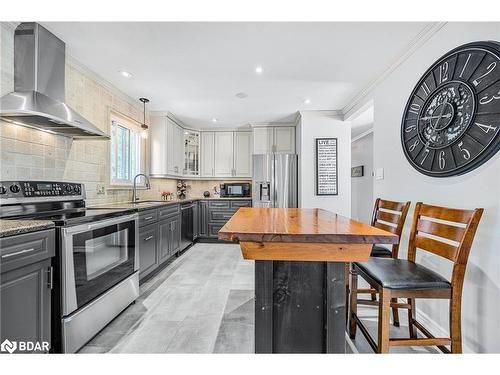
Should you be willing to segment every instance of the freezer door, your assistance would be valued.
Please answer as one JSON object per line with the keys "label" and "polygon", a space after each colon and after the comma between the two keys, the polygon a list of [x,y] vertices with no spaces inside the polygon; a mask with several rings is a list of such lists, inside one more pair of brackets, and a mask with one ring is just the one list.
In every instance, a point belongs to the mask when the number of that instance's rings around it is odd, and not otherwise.
{"label": "freezer door", "polygon": [[297,154],[275,154],[274,157],[274,200],[274,207],[285,208],[293,208],[297,207]]}
{"label": "freezer door", "polygon": [[273,199],[274,195],[273,184],[273,176],[274,172],[273,167],[273,154],[261,154],[259,155],[253,155],[253,167],[252,190],[252,195],[253,207],[274,207]]}

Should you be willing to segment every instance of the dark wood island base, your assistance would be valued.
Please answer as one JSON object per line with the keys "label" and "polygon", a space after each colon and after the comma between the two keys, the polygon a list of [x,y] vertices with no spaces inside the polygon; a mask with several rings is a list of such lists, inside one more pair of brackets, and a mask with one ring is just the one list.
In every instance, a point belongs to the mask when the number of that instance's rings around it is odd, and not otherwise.
{"label": "dark wood island base", "polygon": [[345,263],[341,262],[267,261],[255,261],[255,353],[345,353],[346,300],[345,277]]}
{"label": "dark wood island base", "polygon": [[345,279],[346,262],[362,262],[368,260],[372,246],[376,243],[397,243],[398,237],[391,233],[349,219],[322,209],[240,208],[219,232],[219,239],[239,242],[244,259],[255,260],[255,353],[346,353],[346,288]]}

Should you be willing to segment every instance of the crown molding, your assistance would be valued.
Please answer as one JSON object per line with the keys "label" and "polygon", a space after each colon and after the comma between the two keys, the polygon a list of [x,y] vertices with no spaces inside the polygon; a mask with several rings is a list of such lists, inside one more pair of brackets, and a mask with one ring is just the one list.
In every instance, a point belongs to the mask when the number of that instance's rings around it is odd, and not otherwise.
{"label": "crown molding", "polygon": [[428,24],[411,40],[402,53],[397,56],[393,60],[378,77],[369,82],[356,94],[350,100],[341,110],[345,118],[349,118],[357,110],[359,105],[362,105],[366,97],[387,77],[411,56],[416,51],[447,24],[447,22],[434,22]]}
{"label": "crown molding", "polygon": [[304,114],[309,114],[327,116],[336,118],[340,120],[344,121],[345,119],[344,113],[340,110],[302,110],[298,112],[301,117]]}
{"label": "crown molding", "polygon": [[356,141],[372,133],[373,133],[373,128],[371,128],[359,134],[351,139],[351,143]]}

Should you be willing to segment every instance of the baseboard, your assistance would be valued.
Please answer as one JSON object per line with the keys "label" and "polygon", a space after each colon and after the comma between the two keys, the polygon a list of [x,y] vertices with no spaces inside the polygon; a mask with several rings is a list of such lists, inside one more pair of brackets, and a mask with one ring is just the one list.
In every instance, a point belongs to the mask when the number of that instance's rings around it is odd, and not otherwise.
{"label": "baseboard", "polygon": [[[417,320],[434,335],[437,337],[449,337],[449,332],[447,328],[446,329],[439,325],[435,320],[431,319],[429,315],[423,312],[417,308]],[[463,353],[475,353],[470,347],[466,345],[462,337],[462,347]]]}

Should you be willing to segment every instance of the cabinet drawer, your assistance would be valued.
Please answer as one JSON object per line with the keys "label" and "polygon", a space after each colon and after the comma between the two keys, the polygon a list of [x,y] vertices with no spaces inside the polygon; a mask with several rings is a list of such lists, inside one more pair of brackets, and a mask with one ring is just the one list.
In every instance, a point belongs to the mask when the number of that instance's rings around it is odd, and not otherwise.
{"label": "cabinet drawer", "polygon": [[158,210],[156,209],[152,209],[154,210],[150,210],[140,213],[139,216],[139,225],[140,227],[146,225],[156,222],[158,219]]}
{"label": "cabinet drawer", "polygon": [[209,208],[230,208],[230,201],[220,201],[217,200],[213,201],[209,201]]}
{"label": "cabinet drawer", "polygon": [[171,205],[158,209],[158,220],[163,219],[174,215],[180,213],[180,205],[178,204],[174,204],[172,205]]}
{"label": "cabinet drawer", "polygon": [[231,202],[231,207],[234,208],[247,207],[251,207],[252,205],[252,201],[250,200],[234,200],[232,201]]}
{"label": "cabinet drawer", "polygon": [[220,222],[226,222],[234,215],[235,211],[236,210],[210,210],[209,213],[209,222],[215,222],[213,221]]}
{"label": "cabinet drawer", "polygon": [[0,239],[0,264],[2,273],[11,270],[55,256],[55,231],[53,229],[38,232],[23,234]]}
{"label": "cabinet drawer", "polygon": [[209,223],[208,227],[209,231],[209,232],[208,236],[211,237],[217,238],[219,230],[223,227],[225,223]]}

